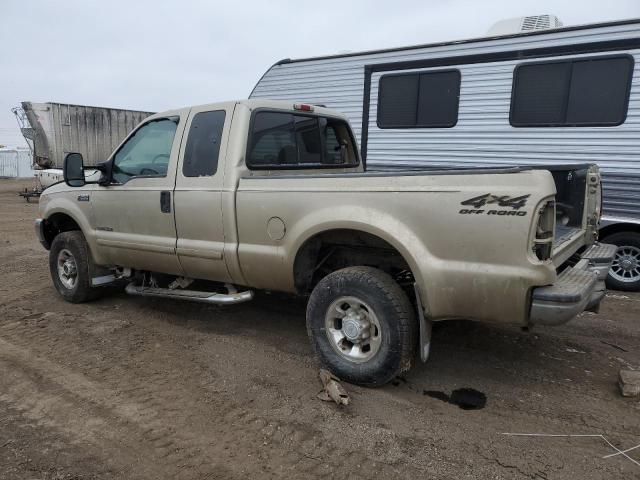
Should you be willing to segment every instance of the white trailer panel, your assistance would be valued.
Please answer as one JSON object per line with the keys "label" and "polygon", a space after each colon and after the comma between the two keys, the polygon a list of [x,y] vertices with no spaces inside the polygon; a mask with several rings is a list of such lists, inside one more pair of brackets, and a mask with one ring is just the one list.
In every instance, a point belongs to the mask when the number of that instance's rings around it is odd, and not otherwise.
{"label": "white trailer panel", "polygon": [[[507,165],[596,162],[605,174],[605,215],[640,222],[640,71],[637,64],[640,59],[640,19],[620,22],[555,29],[530,33],[306,59],[281,61],[269,69],[253,90],[251,97],[310,102],[339,110],[348,115],[360,143],[369,169],[410,168],[441,165]],[[558,127],[514,128],[509,121],[514,68],[520,64],[545,60],[597,57],[612,54],[630,54],[635,60],[627,116],[623,124],[613,127]],[[417,71],[424,72],[456,68],[461,74],[458,121],[453,128],[380,129],[377,125],[378,88],[380,77],[385,74]]]}

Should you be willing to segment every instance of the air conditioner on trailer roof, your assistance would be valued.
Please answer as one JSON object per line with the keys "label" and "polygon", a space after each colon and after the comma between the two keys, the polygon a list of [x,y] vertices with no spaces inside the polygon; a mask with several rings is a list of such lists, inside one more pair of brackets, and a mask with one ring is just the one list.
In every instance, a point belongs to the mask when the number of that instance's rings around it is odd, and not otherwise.
{"label": "air conditioner on trailer roof", "polygon": [[535,16],[525,16],[502,20],[497,22],[489,29],[488,34],[492,36],[525,33],[540,30],[545,30],[562,27],[563,23],[554,15],[537,15]]}

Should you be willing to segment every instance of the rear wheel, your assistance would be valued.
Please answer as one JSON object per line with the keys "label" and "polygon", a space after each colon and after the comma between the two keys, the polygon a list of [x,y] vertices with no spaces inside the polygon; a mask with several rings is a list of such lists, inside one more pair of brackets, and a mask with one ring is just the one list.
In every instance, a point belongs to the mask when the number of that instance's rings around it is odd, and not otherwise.
{"label": "rear wheel", "polygon": [[70,231],[61,233],[54,238],[49,254],[49,262],[51,277],[58,293],[67,301],[73,303],[81,303],[97,298],[101,292],[99,288],[93,288],[91,284],[90,265],[91,260],[89,250],[83,235],[80,231]]}
{"label": "rear wheel", "polygon": [[607,280],[607,286],[612,289],[627,291],[640,291],[640,234],[633,232],[621,232],[610,235],[602,240],[605,243],[615,244],[618,247]]}
{"label": "rear wheel", "polygon": [[399,285],[386,273],[372,267],[350,267],[329,274],[320,281],[311,294],[307,309],[307,329],[316,353],[322,363],[340,378],[351,383],[367,386],[380,386],[388,382],[400,373],[409,369],[414,355],[417,338],[417,323],[411,302]]}

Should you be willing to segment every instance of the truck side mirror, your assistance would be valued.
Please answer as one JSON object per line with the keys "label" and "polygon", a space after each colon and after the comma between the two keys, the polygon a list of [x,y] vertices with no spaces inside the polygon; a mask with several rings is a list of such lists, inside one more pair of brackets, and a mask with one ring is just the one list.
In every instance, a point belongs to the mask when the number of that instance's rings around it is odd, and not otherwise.
{"label": "truck side mirror", "polygon": [[71,187],[83,187],[86,183],[84,172],[83,156],[79,153],[70,153],[65,156],[63,167],[63,176],[66,184]]}

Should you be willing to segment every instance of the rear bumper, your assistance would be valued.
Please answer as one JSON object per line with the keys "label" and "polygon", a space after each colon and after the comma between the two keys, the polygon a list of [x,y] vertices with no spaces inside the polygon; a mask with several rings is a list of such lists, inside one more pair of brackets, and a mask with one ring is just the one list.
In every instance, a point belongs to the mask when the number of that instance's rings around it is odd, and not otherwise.
{"label": "rear bumper", "polygon": [[566,268],[558,277],[555,284],[548,286],[535,288],[532,293],[532,299],[529,320],[529,324],[548,325],[557,325],[565,323],[585,310],[596,311],[606,292],[605,281],[616,251],[616,246],[606,244],[596,243],[581,254],[581,258],[575,266]]}

